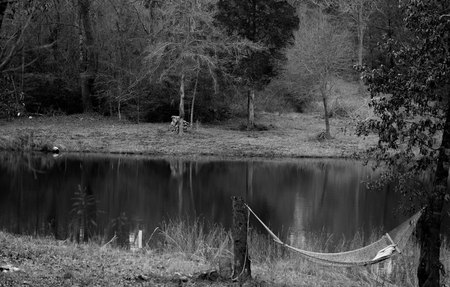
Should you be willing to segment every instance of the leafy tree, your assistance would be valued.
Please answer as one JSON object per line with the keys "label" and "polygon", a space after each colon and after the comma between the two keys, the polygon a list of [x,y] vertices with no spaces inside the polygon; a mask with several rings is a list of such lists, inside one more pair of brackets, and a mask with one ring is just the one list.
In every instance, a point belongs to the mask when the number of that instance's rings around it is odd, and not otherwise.
{"label": "leafy tree", "polygon": [[[403,174],[401,180],[417,178],[424,171],[432,174],[432,188],[424,189],[419,192],[419,196],[426,208],[419,229],[421,251],[418,272],[419,286],[440,286],[440,273],[444,268],[439,260],[441,243],[440,232],[444,203],[450,196],[447,183],[450,161],[450,77],[449,47],[450,39],[450,17],[445,15],[450,9],[450,2],[445,0],[435,1],[411,0],[404,4],[405,25],[413,36],[409,42],[400,42],[390,39],[384,45],[387,55],[392,59],[390,68],[382,65],[377,69],[367,72],[366,77],[372,97],[372,105],[377,116],[360,124],[358,128],[359,134],[365,135],[372,131],[379,135],[378,145],[370,151],[379,160],[385,161],[396,171]],[[406,191],[411,195],[413,191]]]}
{"label": "leafy tree", "polygon": [[277,74],[276,66],[278,61],[283,60],[282,49],[293,43],[294,37],[292,32],[298,28],[299,22],[295,9],[287,1],[265,0],[250,0],[246,1],[238,0],[218,0],[218,13],[215,18],[224,26],[230,35],[236,34],[253,42],[263,44],[267,49],[253,52],[250,56],[239,62],[238,65],[233,65],[234,73],[243,79],[245,84],[249,88],[248,95],[249,109],[248,129],[254,128],[254,97],[256,89],[260,89],[269,82],[271,78]]}
{"label": "leafy tree", "polygon": [[408,33],[404,28],[403,17],[403,12],[400,4],[400,0],[378,0],[377,8],[371,16],[367,26],[367,35],[365,47],[367,52],[365,59],[366,64],[373,68],[374,68],[381,64],[389,66],[390,65],[389,61],[378,47],[378,43],[383,42],[385,38],[389,38],[396,39],[400,41],[407,41]]}
{"label": "leafy tree", "polygon": [[[352,47],[350,35],[348,31],[337,28],[333,25],[325,14],[319,9],[313,9],[313,10],[299,14],[302,25],[299,30],[295,33],[295,43],[292,48],[287,50],[287,61],[283,75],[284,80],[293,83],[295,87],[305,88],[311,93],[319,92],[322,100],[324,109],[325,129],[324,138],[331,138],[330,130],[328,102],[330,91],[332,87],[333,80],[351,69],[352,63]],[[308,86],[304,85],[308,82]]]}

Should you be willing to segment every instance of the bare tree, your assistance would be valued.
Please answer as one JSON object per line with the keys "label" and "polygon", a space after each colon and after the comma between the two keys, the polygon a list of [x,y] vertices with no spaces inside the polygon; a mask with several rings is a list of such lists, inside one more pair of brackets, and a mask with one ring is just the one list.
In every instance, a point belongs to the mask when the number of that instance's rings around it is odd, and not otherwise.
{"label": "bare tree", "polygon": [[312,92],[319,92],[323,103],[325,123],[325,138],[331,138],[329,118],[328,98],[332,87],[332,82],[335,77],[339,77],[343,72],[348,71],[351,67],[352,52],[351,45],[351,39],[348,31],[342,31],[332,25],[327,16],[317,9],[300,15],[300,21],[302,25],[295,35],[295,45],[287,51],[287,55],[288,59],[284,74],[284,78],[294,83],[303,81],[306,79],[313,83],[313,87]]}
{"label": "bare tree", "polygon": [[[365,44],[364,40],[371,18],[376,11],[378,11],[379,0],[289,0],[293,6],[300,6],[306,3],[315,5],[318,9],[327,10],[333,10],[348,19],[353,28],[356,33],[357,43],[357,64],[361,66],[363,65],[364,55],[364,48]],[[363,83],[361,79],[359,82],[361,92],[363,88]]]}
{"label": "bare tree", "polygon": [[98,54],[99,64],[99,69],[96,80],[96,90],[106,106],[109,107],[109,115],[116,113],[119,119],[122,119],[122,108],[131,102],[135,102],[137,109],[137,121],[139,124],[140,118],[140,97],[142,93],[142,85],[144,82],[146,72],[143,68],[144,48],[148,42],[148,37],[153,35],[151,31],[152,21],[147,17],[151,12],[140,2],[129,0],[111,0],[100,3],[95,9],[102,12],[105,16],[95,19],[98,27],[96,33],[97,44],[96,45],[98,51],[102,52]]}
{"label": "bare tree", "polygon": [[[191,80],[198,75],[199,71],[208,74],[213,80],[215,89],[217,89],[217,72],[228,55],[240,59],[248,50],[260,48],[259,46],[248,41],[232,36],[228,36],[219,29],[214,23],[214,16],[216,7],[215,1],[205,0],[168,0],[163,3],[158,12],[161,24],[157,32],[155,41],[149,45],[147,60],[151,74],[161,80],[172,78],[178,79],[180,100],[179,107],[180,122],[183,123],[185,116],[184,105],[186,86],[186,82]],[[178,132],[183,134],[183,128],[179,127]]]}
{"label": "bare tree", "polygon": [[[352,22],[355,26],[357,38],[357,56],[358,60],[357,64],[361,66],[363,65],[364,51],[364,39],[372,14],[377,11],[378,0],[335,0],[338,4],[340,10],[346,15],[348,15]],[[362,93],[364,84],[361,78],[359,84],[359,89]]]}
{"label": "bare tree", "polygon": [[[26,32],[36,11],[36,1],[31,1],[27,6],[26,3],[21,2],[13,3],[18,7],[15,7],[18,11],[8,25],[7,31],[2,35],[5,41],[0,40],[0,72],[5,72],[8,70],[14,70],[9,65],[12,59],[23,50],[25,42],[24,40]],[[3,17],[10,2],[13,1],[4,1],[0,1],[0,28],[2,27]],[[0,32],[2,32],[1,28]]]}
{"label": "bare tree", "polygon": [[357,34],[358,44],[358,65],[363,65],[364,42],[364,38],[370,19],[370,18],[377,8],[377,0],[339,0],[338,3],[341,11],[348,15],[355,25],[356,30]]}

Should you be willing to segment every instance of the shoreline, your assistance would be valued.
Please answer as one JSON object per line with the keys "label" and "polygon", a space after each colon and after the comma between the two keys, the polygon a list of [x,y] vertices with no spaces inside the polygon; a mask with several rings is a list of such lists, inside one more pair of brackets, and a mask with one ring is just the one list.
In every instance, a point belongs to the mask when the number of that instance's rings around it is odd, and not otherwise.
{"label": "shoreline", "polygon": [[32,151],[14,150],[4,150],[0,149],[0,154],[12,153],[29,155],[34,156],[50,156],[56,159],[64,157],[75,158],[83,157],[96,158],[102,158],[106,157],[111,158],[146,159],[155,160],[178,159],[188,161],[197,161],[201,162],[216,161],[241,162],[241,161],[264,162],[296,162],[300,160],[315,161],[315,160],[328,161],[361,161],[358,155],[342,156],[320,156],[316,155],[296,156],[262,156],[264,155],[253,156],[243,155],[245,156],[227,155],[203,154],[169,154],[151,153],[117,152],[78,151],[71,151],[61,152],[58,154],[54,154],[37,150]]}
{"label": "shoreline", "polygon": [[180,136],[169,131],[167,123],[151,123],[135,124],[97,116],[78,115],[27,119],[23,118],[8,122],[0,123],[0,151],[25,151],[36,152],[44,150],[49,152],[54,145],[63,153],[126,155],[139,155],[155,157],[208,157],[228,159],[306,159],[319,158],[328,159],[353,158],[358,154],[364,153],[367,148],[376,144],[376,136],[370,136],[365,138],[355,136],[354,122],[347,118],[333,118],[332,123],[333,140],[320,141],[316,137],[323,129],[323,121],[318,113],[302,114],[287,114],[283,115],[263,113],[257,117],[257,123],[269,129],[261,131],[243,131],[238,128],[242,125],[242,119],[235,119],[216,124],[200,125]]}

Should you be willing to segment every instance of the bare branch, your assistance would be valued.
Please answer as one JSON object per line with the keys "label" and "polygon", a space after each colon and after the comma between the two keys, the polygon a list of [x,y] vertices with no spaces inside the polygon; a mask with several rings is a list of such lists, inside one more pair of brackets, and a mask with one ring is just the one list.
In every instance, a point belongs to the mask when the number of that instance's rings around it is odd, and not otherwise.
{"label": "bare branch", "polygon": [[30,23],[35,11],[36,4],[37,3],[33,2],[33,5],[29,14],[23,26],[21,27],[20,32],[17,37],[13,36],[15,40],[15,41],[10,48],[8,54],[3,54],[6,49],[2,51],[2,57],[0,57],[1,62],[0,63],[0,71],[3,71],[8,64],[16,53],[16,51],[20,49],[23,45],[23,37],[26,30],[30,24]]}

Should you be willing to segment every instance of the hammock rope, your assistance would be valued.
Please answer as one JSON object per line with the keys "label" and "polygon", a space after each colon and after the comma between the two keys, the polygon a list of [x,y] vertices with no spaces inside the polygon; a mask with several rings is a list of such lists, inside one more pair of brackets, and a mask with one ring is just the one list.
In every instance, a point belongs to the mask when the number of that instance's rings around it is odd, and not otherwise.
{"label": "hammock rope", "polygon": [[322,253],[303,250],[289,245],[283,242],[273,233],[247,204],[244,204],[250,212],[262,225],[273,238],[274,241],[279,244],[298,253],[304,257],[315,262],[323,265],[343,267],[362,266],[370,265],[378,263],[392,257],[394,254],[400,254],[405,247],[415,228],[419,219],[423,212],[423,209],[419,211],[395,228],[381,237],[379,240],[359,249],[344,252],[332,253]]}

